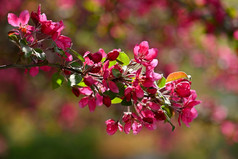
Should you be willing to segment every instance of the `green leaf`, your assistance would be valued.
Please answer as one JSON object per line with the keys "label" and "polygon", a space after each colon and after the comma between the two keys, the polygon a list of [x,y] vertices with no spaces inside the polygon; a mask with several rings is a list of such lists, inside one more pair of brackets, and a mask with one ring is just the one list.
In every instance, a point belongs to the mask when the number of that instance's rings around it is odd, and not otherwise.
{"label": "green leaf", "polygon": [[18,37],[14,34],[9,34],[8,37],[12,42],[19,44],[19,42]]}
{"label": "green leaf", "polygon": [[71,52],[79,59],[83,62],[85,61],[85,60],[82,55],[75,51],[76,50],[70,49]]}
{"label": "green leaf", "polygon": [[113,104],[117,104],[122,102],[122,99],[121,99],[117,97],[116,97],[110,102]]}
{"label": "green leaf", "polygon": [[29,57],[32,55],[32,48],[28,46],[26,41],[24,40],[20,40],[20,44],[22,51],[27,59]]}
{"label": "green leaf", "polygon": [[109,61],[109,67],[108,68],[112,67],[113,66],[117,63],[115,59],[114,61]]}
{"label": "green leaf", "polygon": [[33,49],[33,51],[36,57],[40,60],[45,60],[46,59],[46,55],[41,49],[37,48]]}
{"label": "green leaf", "polygon": [[69,65],[72,67],[77,68],[81,67],[81,64],[77,62],[73,62]]}
{"label": "green leaf", "polygon": [[112,100],[118,95],[110,90],[107,91],[106,91],[102,94],[109,96],[111,100]]}
{"label": "green leaf", "polygon": [[123,65],[128,65],[130,63],[130,59],[127,55],[126,53],[122,52],[120,52],[118,58],[116,59],[123,63]]}
{"label": "green leaf", "polygon": [[87,86],[83,81],[83,79],[81,82],[76,85],[83,87],[87,87]]}
{"label": "green leaf", "polygon": [[159,89],[160,88],[164,87],[166,83],[166,79],[163,77],[159,80],[158,85]]}
{"label": "green leaf", "polygon": [[169,122],[169,123],[172,127],[172,131],[174,131],[175,127],[172,123],[171,121],[171,117],[172,115],[171,111],[168,107],[164,106],[161,106],[161,108],[163,111],[166,117],[166,121]]}
{"label": "green leaf", "polygon": [[119,94],[118,92],[119,97],[123,97],[124,96],[125,86],[125,85],[119,82],[116,83],[116,84],[119,89]]}
{"label": "green leaf", "polygon": [[101,62],[103,63],[106,59],[106,57],[102,58]]}
{"label": "green leaf", "polygon": [[129,103],[126,99],[127,98],[124,98],[121,103],[121,105],[126,106],[132,106],[132,101],[130,99]]}
{"label": "green leaf", "polygon": [[52,77],[52,85],[53,89],[55,89],[61,86],[64,80],[64,77],[58,72],[56,73],[54,73]]}
{"label": "green leaf", "polygon": [[79,74],[71,74],[68,81],[70,86],[72,87],[73,86],[79,84],[82,80],[82,76]]}
{"label": "green leaf", "polygon": [[172,112],[170,108],[166,106],[161,106],[161,110],[162,108],[165,112],[166,111],[167,114],[170,119],[172,116]]}
{"label": "green leaf", "polygon": [[112,74],[117,78],[121,77],[122,74],[121,73],[118,69],[112,69]]}

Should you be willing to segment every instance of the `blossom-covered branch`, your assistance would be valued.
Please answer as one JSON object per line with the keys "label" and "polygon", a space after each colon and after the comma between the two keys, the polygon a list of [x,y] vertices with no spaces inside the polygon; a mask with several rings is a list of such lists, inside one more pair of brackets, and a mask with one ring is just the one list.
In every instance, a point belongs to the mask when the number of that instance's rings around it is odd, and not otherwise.
{"label": "blossom-covered branch", "polygon": [[96,107],[103,105],[109,107],[113,104],[120,104],[128,110],[122,112],[121,118],[117,119],[110,119],[106,121],[107,131],[108,135],[112,135],[118,130],[123,131],[127,134],[132,130],[134,134],[139,133],[143,126],[151,130],[156,129],[157,122],[164,121],[172,125],[172,131],[175,127],[172,123],[171,118],[178,113],[178,121],[180,126],[182,121],[187,127],[197,116],[197,110],[193,107],[200,103],[197,99],[196,91],[191,89],[191,85],[190,76],[183,72],[176,72],[171,74],[166,78],[161,74],[155,72],[155,68],[158,64],[157,56],[159,51],[155,48],[149,48],[149,42],[143,41],[134,47],[134,59],[130,59],[121,49],[114,49],[107,53],[101,48],[95,54],[88,51],[82,56],[72,48],[72,42],[70,38],[60,34],[64,27],[63,21],[55,22],[48,20],[45,14],[41,12],[41,8],[39,5],[38,12],[31,12],[31,18],[34,23],[34,26],[29,25],[30,14],[27,10],[23,11],[19,17],[11,13],[8,14],[8,22],[15,28],[8,33],[10,40],[16,44],[21,50],[20,57],[20,61],[24,60],[25,64],[2,65],[0,69],[13,68],[30,68],[30,74],[33,76],[38,75],[39,69],[48,70],[54,67],[60,69],[52,75],[53,88],[59,88],[66,80],[74,95],[78,97],[82,95],[79,104],[79,108],[89,107],[90,112],[95,111]]}

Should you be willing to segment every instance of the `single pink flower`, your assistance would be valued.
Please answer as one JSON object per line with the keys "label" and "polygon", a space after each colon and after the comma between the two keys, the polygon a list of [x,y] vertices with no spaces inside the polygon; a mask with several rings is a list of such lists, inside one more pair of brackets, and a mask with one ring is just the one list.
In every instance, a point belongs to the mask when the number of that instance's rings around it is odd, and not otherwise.
{"label": "single pink flower", "polygon": [[118,129],[120,130],[118,131],[123,131],[123,128],[121,124],[117,121],[117,122],[112,119],[108,119],[105,123],[106,123],[107,129],[106,130],[108,134],[108,135],[112,135],[115,134]]}
{"label": "single pink flower", "polygon": [[197,111],[194,107],[192,108],[188,108],[182,109],[182,113],[179,114],[179,118],[178,119],[180,127],[181,125],[180,118],[187,127],[190,127],[189,123],[193,121],[198,115]]}
{"label": "single pink flower", "polygon": [[134,121],[131,127],[132,127],[133,134],[135,134],[135,135],[139,133],[142,129],[142,124],[136,121]]}
{"label": "single pink flower", "polygon": [[146,66],[147,65],[154,59],[155,59],[158,53],[158,50],[154,48],[150,49],[149,50],[149,45],[147,41],[142,41],[140,44],[135,46],[134,49],[134,57],[137,63],[140,63]]}

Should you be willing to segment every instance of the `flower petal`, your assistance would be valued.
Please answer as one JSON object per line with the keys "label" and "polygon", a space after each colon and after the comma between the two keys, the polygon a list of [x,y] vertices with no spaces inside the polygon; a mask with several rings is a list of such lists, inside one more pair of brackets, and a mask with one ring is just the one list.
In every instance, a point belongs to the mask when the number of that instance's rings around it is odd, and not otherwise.
{"label": "flower petal", "polygon": [[94,111],[96,107],[96,103],[95,98],[90,98],[90,101],[89,99],[88,104],[90,112],[93,112]]}
{"label": "flower petal", "polygon": [[149,49],[148,53],[145,57],[145,59],[150,61],[156,58],[158,54],[158,50],[154,48],[150,49]]}
{"label": "flower petal", "polygon": [[19,18],[19,22],[20,20],[21,25],[25,25],[28,24],[30,16],[28,10],[25,10],[21,12]]}
{"label": "flower petal", "polygon": [[8,23],[13,26],[16,27],[18,27],[20,25],[20,21],[18,17],[14,14],[12,13],[8,13]]}
{"label": "flower petal", "polygon": [[88,103],[89,99],[88,101],[88,97],[86,97],[82,98],[79,102],[79,106],[80,108],[84,108]]}
{"label": "flower petal", "polygon": [[109,84],[109,88],[112,92],[116,93],[119,93],[119,90],[117,86],[114,82],[110,81],[109,80],[108,86]]}

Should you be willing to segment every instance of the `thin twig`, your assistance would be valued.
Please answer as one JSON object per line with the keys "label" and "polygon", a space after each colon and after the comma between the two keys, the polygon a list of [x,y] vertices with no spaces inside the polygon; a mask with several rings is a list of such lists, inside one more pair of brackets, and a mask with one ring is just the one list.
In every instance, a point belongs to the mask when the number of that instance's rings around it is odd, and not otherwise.
{"label": "thin twig", "polygon": [[84,74],[80,71],[72,68],[71,68],[64,66],[60,64],[52,63],[54,64],[44,63],[38,63],[34,64],[24,65],[16,64],[0,65],[0,71],[1,69],[16,68],[24,68],[22,69],[28,68],[40,66],[48,66],[57,68],[66,70],[76,73],[78,73],[82,75]]}

